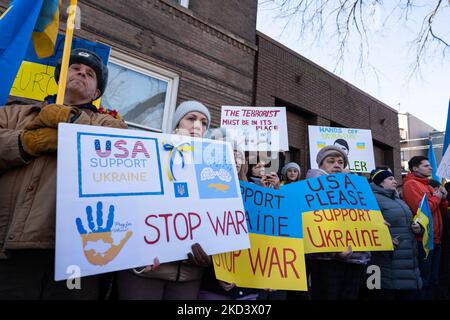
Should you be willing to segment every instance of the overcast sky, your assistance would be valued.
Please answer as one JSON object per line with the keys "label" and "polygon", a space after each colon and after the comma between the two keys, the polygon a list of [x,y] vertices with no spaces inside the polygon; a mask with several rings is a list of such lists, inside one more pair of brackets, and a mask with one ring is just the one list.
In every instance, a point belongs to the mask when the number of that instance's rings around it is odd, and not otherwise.
{"label": "overcast sky", "polygon": [[[268,5],[258,7],[257,29],[326,69],[332,72],[381,101],[397,110],[409,112],[441,131],[445,130],[450,92],[450,49],[446,57],[442,56],[442,51],[435,51],[427,56],[427,61],[422,65],[421,73],[411,77],[411,65],[415,56],[415,51],[411,49],[410,42],[414,39],[421,24],[422,18],[429,7],[425,6],[414,9],[408,21],[391,18],[389,25],[382,25],[390,8],[378,6],[374,17],[369,26],[370,55],[366,62],[376,69],[376,75],[370,67],[361,68],[357,66],[358,54],[358,43],[352,39],[342,68],[334,71],[336,63],[336,42],[330,41],[327,32],[332,32],[332,24],[326,26],[324,35],[318,45],[312,45],[312,37],[299,39],[299,33],[296,25],[292,24],[283,31],[286,21],[278,17],[279,12]],[[436,30],[450,40],[450,6],[446,6],[441,14],[435,19]]]}

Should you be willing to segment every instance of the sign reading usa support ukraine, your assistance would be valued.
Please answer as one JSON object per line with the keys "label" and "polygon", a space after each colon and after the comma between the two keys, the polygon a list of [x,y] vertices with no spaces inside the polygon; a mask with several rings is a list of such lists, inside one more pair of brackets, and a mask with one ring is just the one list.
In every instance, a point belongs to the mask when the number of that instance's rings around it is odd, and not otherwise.
{"label": "sign reading usa support ukraine", "polygon": [[302,223],[300,206],[294,194],[283,188],[279,190],[259,187],[259,186],[241,181],[241,193],[244,203],[250,235],[251,249],[237,251],[219,254],[213,257],[213,262],[217,278],[230,283],[234,283],[238,286],[252,288],[265,288],[307,291],[307,279],[305,267]]}
{"label": "sign reading usa support ukraine", "polygon": [[72,276],[73,266],[79,267],[80,272],[76,276],[84,276],[150,265],[156,256],[161,263],[186,259],[193,243],[200,243],[207,254],[215,254],[248,248],[250,244],[242,199],[238,192],[239,186],[231,146],[224,142],[180,136],[82,125],[60,124],[58,130],[57,214],[56,225],[56,257],[55,280],[61,280]]}

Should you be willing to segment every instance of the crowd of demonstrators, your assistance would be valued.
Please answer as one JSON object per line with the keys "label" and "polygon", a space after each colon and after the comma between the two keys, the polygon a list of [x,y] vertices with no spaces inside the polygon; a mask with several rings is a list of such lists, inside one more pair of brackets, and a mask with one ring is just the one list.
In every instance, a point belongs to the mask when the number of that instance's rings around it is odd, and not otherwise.
{"label": "crowd of demonstrators", "polygon": [[[108,114],[100,114],[92,102],[103,94],[107,84],[108,70],[96,54],[87,50],[75,49],[71,53],[68,71],[64,105],[55,104],[55,96],[47,97],[45,102],[33,105],[8,105],[0,108],[0,143],[2,150],[0,154],[0,183],[2,190],[0,197],[0,299],[98,299],[100,292],[100,276],[84,277],[81,290],[69,290],[65,281],[54,282],[55,248],[57,143],[58,123],[70,123],[118,128],[126,128],[126,123]],[[61,61],[55,70],[55,80],[59,80]]]}
{"label": "crowd of demonstrators", "polygon": [[[202,277],[205,269],[211,265],[211,257],[205,253],[200,244],[194,244],[192,247],[192,252],[187,253],[187,260],[176,261],[159,265],[155,268],[150,266],[141,270],[132,269],[118,272],[117,277],[117,287],[119,299],[130,300],[128,299],[165,300],[192,300],[196,299],[199,293]],[[202,103],[195,101],[185,101],[179,105],[174,115],[173,124],[173,133],[193,137],[202,138],[209,127],[211,120],[209,110]]]}
{"label": "crowd of demonstrators", "polygon": [[[400,186],[389,167],[381,166],[372,171],[368,179],[394,244],[394,251],[354,252],[350,246],[343,252],[306,254],[306,269],[309,280],[308,293],[299,295],[294,291],[244,288],[216,279],[211,258],[198,243],[192,245],[184,260],[160,264],[157,258],[148,266],[115,272],[113,282],[117,299],[182,300],[258,300],[310,299],[317,300],[359,299],[366,265],[375,265],[380,268],[381,288],[371,291],[368,297],[372,299],[450,299],[450,217],[448,197],[449,183],[444,188],[439,182],[431,179],[432,169],[427,157],[417,156],[409,160],[409,172]],[[109,72],[97,55],[87,50],[77,49],[71,53],[64,105],[55,104],[55,96],[48,97],[45,102],[34,105],[10,105],[0,108],[0,184],[3,188],[0,199],[0,299],[101,299],[104,276],[84,276],[81,290],[69,290],[65,281],[54,282],[56,199],[57,130],[59,122],[119,128],[127,128],[126,124],[114,114],[101,113],[92,103],[105,92]],[[270,157],[265,158],[248,154],[234,146],[235,165],[239,180],[274,189],[302,180],[302,169],[296,162],[289,162],[282,167],[280,179]],[[211,118],[208,108],[198,101],[185,101],[178,106],[173,117],[172,133],[197,138],[204,138],[210,126]],[[337,139],[334,143],[319,150],[316,157],[318,168],[307,170],[306,179],[348,172],[349,145],[344,139]],[[424,226],[412,220],[424,195],[427,195],[433,219],[433,248],[426,257],[422,242]],[[55,71],[55,79],[59,80],[60,62]],[[401,185],[402,193],[398,192]]]}

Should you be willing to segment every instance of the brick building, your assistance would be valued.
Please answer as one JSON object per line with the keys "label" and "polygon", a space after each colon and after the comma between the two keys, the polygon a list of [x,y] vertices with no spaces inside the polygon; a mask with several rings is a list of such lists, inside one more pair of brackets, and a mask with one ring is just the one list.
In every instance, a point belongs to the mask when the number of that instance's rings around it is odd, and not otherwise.
{"label": "brick building", "polygon": [[[186,99],[197,99],[211,108],[213,126],[218,126],[220,118],[220,106],[225,105],[271,105],[286,106],[288,110],[288,126],[291,151],[287,154],[287,158],[300,162],[304,168],[309,166],[307,124],[338,126],[371,129],[374,139],[376,163],[391,165],[400,174],[400,160],[398,122],[396,111],[315,64],[264,35],[256,32],[257,0],[129,0],[125,1],[79,0],[81,16],[81,29],[74,31],[77,37],[106,44],[113,47],[109,64],[110,74],[108,89],[101,102],[108,107],[117,108],[132,126],[143,129],[168,132],[176,105]],[[0,0],[0,13],[5,10],[10,0]],[[64,9],[68,4],[69,0],[63,0]]]}
{"label": "brick building", "polygon": [[255,105],[274,105],[287,107],[288,129],[290,152],[287,160],[293,160],[298,162],[305,168],[309,167],[308,125],[313,125],[371,129],[373,138],[375,159],[376,165],[387,165],[394,169],[397,178],[401,177],[400,153],[397,111],[386,105],[342,79],[258,31],[257,36],[258,53],[255,80]]}

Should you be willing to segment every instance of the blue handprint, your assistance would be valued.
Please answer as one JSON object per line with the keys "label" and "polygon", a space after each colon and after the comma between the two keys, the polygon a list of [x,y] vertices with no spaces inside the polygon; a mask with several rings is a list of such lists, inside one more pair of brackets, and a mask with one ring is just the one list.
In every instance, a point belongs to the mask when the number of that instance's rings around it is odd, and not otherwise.
{"label": "blue handprint", "polygon": [[[111,231],[114,221],[114,215],[115,207],[112,205],[109,206],[109,211],[106,226],[103,228],[103,204],[99,201],[97,204],[97,215],[96,226],[94,222],[91,205],[86,207],[86,211],[88,226],[91,232],[86,231],[83,225],[81,218],[76,218],[76,224],[78,231],[82,237],[85,256],[91,264],[98,265],[105,265],[114,259],[131,236],[133,231],[128,230],[125,236],[120,242],[119,245],[115,245],[111,236]],[[101,240],[105,243],[112,245],[104,254],[96,252],[94,249],[87,250],[85,249],[89,241],[96,242]]]}
{"label": "blue handprint", "polygon": [[[91,205],[86,207],[86,211],[89,229],[94,233],[105,232],[110,232],[114,221],[114,213],[115,209],[114,205],[110,205],[109,210],[108,218],[106,227],[102,229],[103,221],[103,206],[102,202],[97,202],[97,228],[96,228],[93,220],[92,209]],[[76,219],[77,228],[80,234],[86,234],[88,233],[84,227],[81,218]]]}

